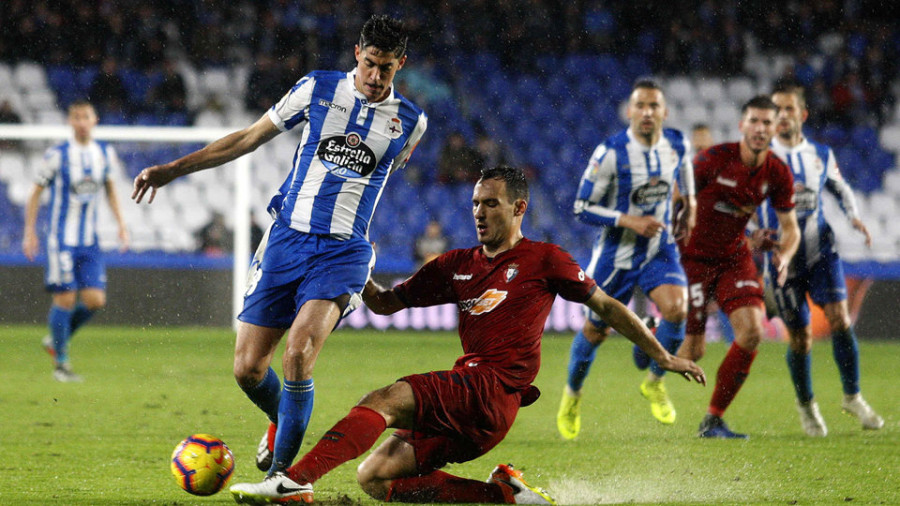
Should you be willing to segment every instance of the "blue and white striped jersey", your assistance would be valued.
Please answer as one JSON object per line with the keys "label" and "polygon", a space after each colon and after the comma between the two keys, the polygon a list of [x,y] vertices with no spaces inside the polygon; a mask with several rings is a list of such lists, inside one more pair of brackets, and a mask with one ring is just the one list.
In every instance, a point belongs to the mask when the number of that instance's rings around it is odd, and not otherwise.
{"label": "blue and white striped jersey", "polygon": [[[595,149],[579,184],[574,209],[578,219],[585,223],[602,227],[594,246],[593,261],[614,262],[615,267],[621,269],[640,268],[658,252],[662,243],[674,244],[670,224],[673,184],[678,183],[682,195],[694,195],[693,165],[688,156],[690,144],[681,131],[664,127],[660,140],[652,147],[645,146],[636,139],[629,128],[609,138]],[[641,216],[651,215],[668,226],[665,231],[653,238],[642,237],[630,229],[616,226],[622,214]]]}
{"label": "blue and white striped jersey", "polygon": [[287,94],[268,111],[268,116],[282,132],[302,124],[304,131],[294,156],[292,169],[278,192],[270,202],[269,211],[283,224],[301,232],[329,235],[339,238],[367,237],[369,224],[388,177],[404,166],[427,127],[427,117],[421,109],[394,91],[383,101],[371,104],[354,86],[355,70],[348,73],[336,71],[314,71],[299,80]]}
{"label": "blue and white striped jersey", "polygon": [[97,211],[100,200],[100,192],[103,191],[112,171],[121,174],[121,165],[113,147],[104,142],[93,141],[83,145],[71,139],[46,150],[44,157],[44,162],[37,172],[35,181],[38,185],[50,188],[50,215],[48,239],[48,251],[56,251],[60,246],[73,247],[94,246],[97,242]]}
{"label": "blue and white striped jersey", "polygon": [[[819,260],[821,252],[835,249],[834,236],[822,210],[822,191],[826,189],[836,197],[841,208],[850,220],[858,218],[858,211],[854,195],[849,185],[842,177],[833,152],[830,147],[805,139],[793,148],[786,147],[775,138],[771,144],[772,151],[791,168],[794,180],[795,209],[801,234],[801,242],[793,262],[805,262],[807,266],[811,266]],[[767,199],[758,210],[759,223],[762,228],[778,229],[778,222],[775,212]]]}

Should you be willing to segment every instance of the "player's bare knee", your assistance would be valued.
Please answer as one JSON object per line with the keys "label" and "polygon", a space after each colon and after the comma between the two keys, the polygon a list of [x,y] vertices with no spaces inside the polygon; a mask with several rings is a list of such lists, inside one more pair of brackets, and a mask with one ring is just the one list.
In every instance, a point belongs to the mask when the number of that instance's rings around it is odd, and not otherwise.
{"label": "player's bare knee", "polygon": [[235,356],[233,368],[233,372],[236,382],[243,388],[251,388],[257,385],[264,379],[265,375],[268,371],[268,367],[258,363],[253,362],[242,356]]}
{"label": "player's bare knee", "polygon": [[379,477],[378,472],[378,464],[371,458],[367,458],[357,467],[357,480],[362,490],[374,499],[384,501],[387,497],[391,481]]}
{"label": "player's bare knee", "polygon": [[812,334],[809,328],[805,328],[800,330],[790,332],[790,341],[789,345],[791,350],[796,353],[807,354],[811,352],[813,339],[812,338]]}
{"label": "player's bare knee", "polygon": [[583,333],[588,342],[595,345],[599,344],[605,341],[608,336],[610,331],[608,327],[600,328],[594,325],[589,321],[585,321],[583,329]]}
{"label": "player's bare knee", "polygon": [[687,310],[684,299],[680,298],[676,298],[674,299],[670,299],[657,303],[657,307],[659,310],[663,319],[676,324],[680,324],[681,322],[685,321]]}

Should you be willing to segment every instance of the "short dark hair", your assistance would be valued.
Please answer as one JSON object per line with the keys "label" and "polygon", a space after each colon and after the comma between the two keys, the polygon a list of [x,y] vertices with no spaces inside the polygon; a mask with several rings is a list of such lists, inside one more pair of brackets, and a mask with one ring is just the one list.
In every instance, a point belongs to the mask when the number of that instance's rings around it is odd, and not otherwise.
{"label": "short dark hair", "polygon": [[662,88],[657,81],[650,79],[643,78],[645,79],[640,79],[635,82],[632,88],[632,92],[638,89],[646,89],[657,90],[663,92]]}
{"label": "short dark hair", "polygon": [[512,167],[507,165],[499,165],[495,167],[482,169],[480,180],[497,179],[505,182],[507,194],[513,202],[520,199],[528,201],[529,197],[529,189],[527,180],[524,173],[521,169]]}
{"label": "short dark hair", "polygon": [[406,53],[409,36],[408,32],[401,21],[386,15],[374,15],[363,25],[358,44],[361,50],[369,46],[373,46],[386,53],[392,53],[395,58],[399,59]]}
{"label": "short dark hair", "polygon": [[697,122],[692,125],[692,131],[703,130],[711,130],[709,124],[702,122]]}
{"label": "short dark hair", "polygon": [[743,116],[749,108],[766,109],[777,111],[778,109],[769,95],[757,95],[746,102],[741,109],[741,115]]}
{"label": "short dark hair", "polygon": [[797,97],[802,107],[806,108],[807,106],[804,87],[796,83],[784,80],[776,82],[771,94],[773,95],[777,93],[788,94],[792,94]]}
{"label": "short dark hair", "polygon": [[67,110],[69,112],[76,108],[83,107],[89,107],[94,108],[92,103],[88,100],[83,98],[79,98],[74,100],[68,105]]}

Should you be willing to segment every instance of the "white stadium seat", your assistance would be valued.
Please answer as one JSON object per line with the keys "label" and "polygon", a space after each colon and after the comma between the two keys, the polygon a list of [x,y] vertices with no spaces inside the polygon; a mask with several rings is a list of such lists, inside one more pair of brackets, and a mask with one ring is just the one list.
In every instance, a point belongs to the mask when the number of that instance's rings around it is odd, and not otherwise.
{"label": "white stadium seat", "polygon": [[48,84],[46,72],[43,66],[33,62],[22,62],[17,64],[13,70],[13,76],[14,84],[21,90],[44,89],[48,88]]}

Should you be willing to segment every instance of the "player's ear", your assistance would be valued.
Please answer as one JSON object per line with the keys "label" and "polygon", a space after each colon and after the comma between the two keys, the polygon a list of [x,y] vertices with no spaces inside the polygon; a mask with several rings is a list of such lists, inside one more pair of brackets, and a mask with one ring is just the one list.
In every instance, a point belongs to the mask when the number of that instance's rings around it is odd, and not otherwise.
{"label": "player's ear", "polygon": [[517,199],[514,204],[514,216],[523,216],[528,206],[527,200],[522,199]]}

